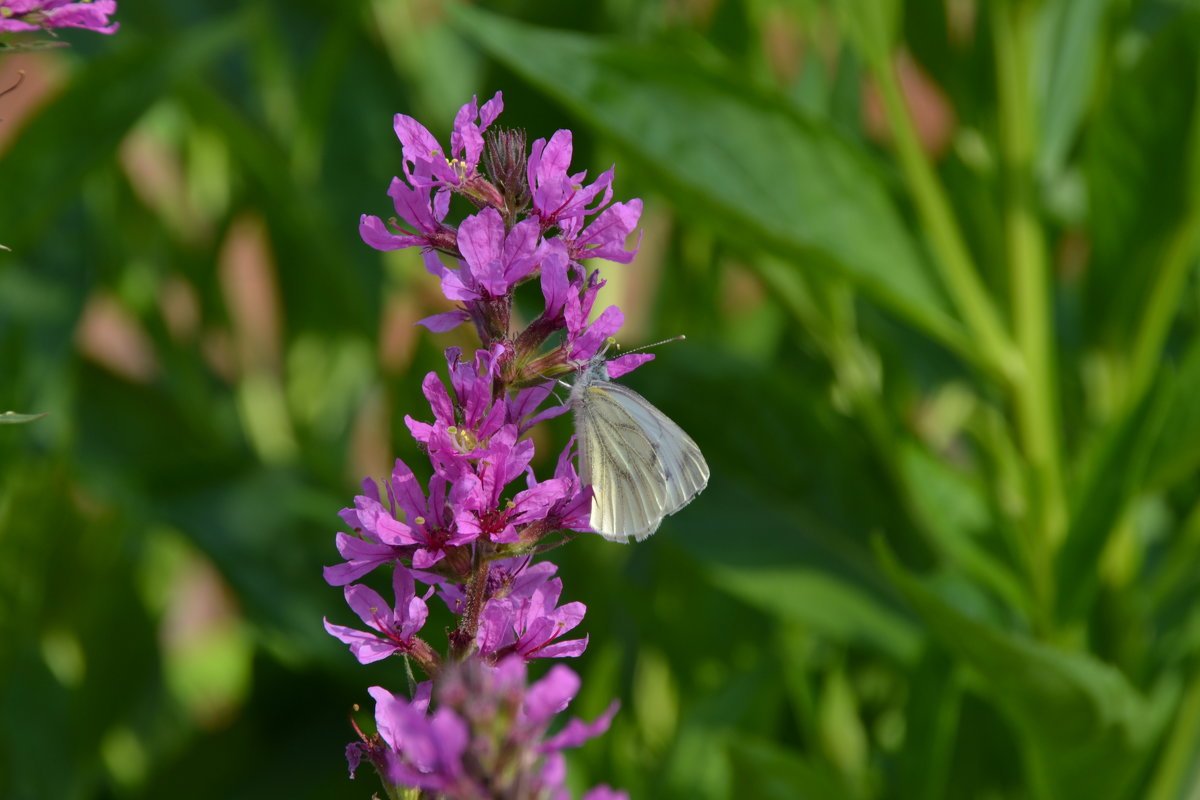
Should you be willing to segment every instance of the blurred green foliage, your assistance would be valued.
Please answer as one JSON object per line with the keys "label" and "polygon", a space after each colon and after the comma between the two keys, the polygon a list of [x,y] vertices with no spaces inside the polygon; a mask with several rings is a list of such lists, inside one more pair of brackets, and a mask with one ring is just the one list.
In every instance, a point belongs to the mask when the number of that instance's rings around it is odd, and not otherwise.
{"label": "blurred green foliage", "polygon": [[[340,591],[322,582],[338,521],[363,475],[384,476],[394,456],[420,463],[402,418],[429,416],[418,383],[466,333],[434,337],[411,323],[446,306],[413,253],[380,255],[357,239],[359,213],[390,214],[385,188],[401,165],[390,117],[407,112],[443,136],[463,101],[505,91],[504,123],[537,137],[573,127],[577,162],[596,172],[616,162],[618,196],[646,199],[642,253],[632,266],[607,265],[608,299],[627,310],[626,344],[688,334],[630,381],[695,436],[713,468],[710,487],[647,543],[622,548],[588,536],[557,552],[568,598],[588,604],[584,687],[573,711],[592,718],[615,696],[624,702],[611,732],[571,757],[577,787],[605,781],[641,798],[1063,798],[1179,800],[1200,794],[1200,349],[1196,258],[1200,220],[1200,9],[1181,0],[891,0],[767,0],[442,3],[416,0],[122,3],[117,36],[66,31],[71,48],[0,56],[0,89],[27,77],[0,105],[0,345],[0,406],[44,418],[1,417],[0,451],[0,798],[370,797],[375,779],[346,780],[342,751],[367,685],[404,683],[396,664],[361,667],[321,629],[321,616],[348,623]],[[540,436],[543,471],[570,432],[563,419]]]}

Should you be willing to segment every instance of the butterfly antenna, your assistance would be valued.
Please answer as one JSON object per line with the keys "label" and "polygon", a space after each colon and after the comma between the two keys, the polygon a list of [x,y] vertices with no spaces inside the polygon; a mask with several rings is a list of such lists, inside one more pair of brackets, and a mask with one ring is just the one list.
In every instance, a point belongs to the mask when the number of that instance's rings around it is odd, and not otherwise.
{"label": "butterfly antenna", "polygon": [[626,353],[633,353],[669,343],[685,340],[686,336],[682,334],[657,342],[644,345],[627,350]]}

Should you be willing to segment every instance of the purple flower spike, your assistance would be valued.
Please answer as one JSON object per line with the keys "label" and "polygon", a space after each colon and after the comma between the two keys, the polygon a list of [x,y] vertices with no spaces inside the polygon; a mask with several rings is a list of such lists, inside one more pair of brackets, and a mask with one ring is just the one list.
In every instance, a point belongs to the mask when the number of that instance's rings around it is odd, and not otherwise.
{"label": "purple flower spike", "polygon": [[423,597],[416,596],[412,575],[404,567],[396,566],[393,583],[396,600],[395,607],[390,606],[377,592],[359,583],[345,588],[345,600],[367,626],[379,633],[375,634],[326,622],[325,627],[330,634],[347,644],[360,663],[365,664],[380,660],[396,653],[411,653],[415,649],[414,637],[424,625],[428,612],[426,601],[433,588]]}
{"label": "purple flower spike", "polygon": [[[559,665],[530,685],[526,662],[536,658],[570,658],[584,653],[589,638],[566,639],[580,625],[586,610],[581,602],[560,603],[564,590],[553,563],[532,559],[590,528],[593,489],[580,483],[574,437],[560,453],[552,478],[538,479],[531,428],[570,407],[552,397],[557,376],[590,365],[617,378],[654,358],[637,352],[599,363],[623,320],[621,309],[595,307],[604,279],[582,261],[595,258],[628,263],[638,250],[625,248],[641,217],[641,201],[613,202],[613,168],[589,182],[587,171],[571,171],[573,134],[563,129],[527,148],[525,131],[490,129],[503,107],[500,93],[481,106],[475,97],[457,111],[447,149],[416,119],[396,114],[393,126],[402,146],[402,172],[389,188],[396,216],[359,218],[363,241],[380,251],[417,247],[451,306],[419,322],[435,334],[469,322],[481,345],[471,356],[454,346],[446,350],[447,372],[425,374],[422,387],[430,411],[404,417],[411,434],[434,470],[426,494],[411,468],[398,459],[385,492],[370,482],[341,517],[350,528],[335,539],[344,562],[325,569],[326,580],[344,587],[346,600],[367,626],[361,630],[325,624],[365,664],[400,652],[424,672],[411,701],[374,686],[376,729],[346,749],[351,772],[365,759],[380,773],[388,797],[418,793],[471,800],[503,796],[569,800],[564,751],[606,731],[618,707],[615,703],[596,720],[557,720],[581,687],[578,675]],[[435,590],[459,621],[447,630],[447,651],[440,655],[419,635]],[[395,607],[357,580],[379,566],[394,568]],[[454,193],[474,207],[460,223],[447,222]],[[598,785],[583,800],[629,800],[625,794]],[[545,306],[529,315],[525,300],[536,302],[539,288]],[[419,597],[417,583],[431,588]]]}

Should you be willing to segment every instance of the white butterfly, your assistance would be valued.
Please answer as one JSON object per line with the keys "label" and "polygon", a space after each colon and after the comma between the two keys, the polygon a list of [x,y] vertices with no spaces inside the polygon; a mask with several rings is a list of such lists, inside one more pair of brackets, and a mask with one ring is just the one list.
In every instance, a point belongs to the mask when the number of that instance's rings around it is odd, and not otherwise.
{"label": "white butterfly", "polygon": [[592,359],[572,386],[569,401],[575,416],[581,482],[593,488],[589,525],[608,540],[623,542],[645,539],[656,531],[664,517],[684,508],[707,484],[710,471],[696,443],[675,423],[635,391],[610,381],[603,354]]}

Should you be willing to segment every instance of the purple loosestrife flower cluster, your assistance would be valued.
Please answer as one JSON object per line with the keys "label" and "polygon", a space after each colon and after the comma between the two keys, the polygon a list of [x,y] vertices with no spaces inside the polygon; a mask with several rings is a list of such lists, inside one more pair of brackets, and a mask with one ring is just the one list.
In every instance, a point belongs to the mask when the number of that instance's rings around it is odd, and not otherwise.
{"label": "purple loosestrife flower cluster", "polygon": [[0,0],[0,33],[45,30],[63,27],[86,28],[103,34],[113,34],[118,28],[118,24],[110,22],[109,16],[116,12],[117,0]]}
{"label": "purple loosestrife flower cluster", "polygon": [[[359,223],[362,239],[377,250],[420,247],[425,265],[455,307],[420,323],[438,333],[469,323],[481,342],[474,354],[447,348],[445,376],[431,371],[422,382],[431,414],[405,420],[430,463],[426,482],[400,460],[382,488],[368,478],[353,506],[340,512],[349,532],[337,533],[336,546],[344,561],[324,570],[327,582],[344,587],[346,602],[362,621],[363,628],[324,624],[363,664],[398,656],[425,674],[419,682],[408,669],[408,697],[374,686],[376,732],[348,745],[351,774],[365,758],[376,768],[391,798],[410,790],[450,798],[566,799],[564,751],[606,731],[617,704],[591,723],[573,720],[552,735],[549,728],[579,690],[579,676],[560,663],[529,684],[526,665],[533,659],[574,657],[584,652],[588,637],[573,635],[586,610],[580,602],[562,602],[563,587],[553,563],[532,559],[589,528],[591,489],[582,485],[575,469],[573,441],[560,453],[552,477],[534,475],[531,427],[567,409],[549,398],[556,378],[587,364],[624,322],[620,310],[610,306],[589,323],[602,278],[581,263],[589,257],[629,263],[637,251],[624,245],[640,219],[641,201],[613,202],[612,169],[588,183],[586,172],[571,172],[572,136],[565,129],[526,148],[525,133],[492,128],[503,107],[500,93],[479,107],[474,98],[456,116],[448,150],[415,119],[397,114],[394,127],[402,146],[402,173],[389,188],[397,215],[386,221],[365,214]],[[458,619],[441,654],[422,636],[431,601],[443,603]],[[525,283],[542,301],[540,313],[522,327],[514,324],[513,295]],[[385,597],[359,581],[380,568],[391,571],[392,597]],[[608,362],[609,375],[620,376],[651,358],[632,354]],[[455,226],[447,222],[453,198],[471,212]],[[599,786],[584,796],[591,800],[626,796]]]}

